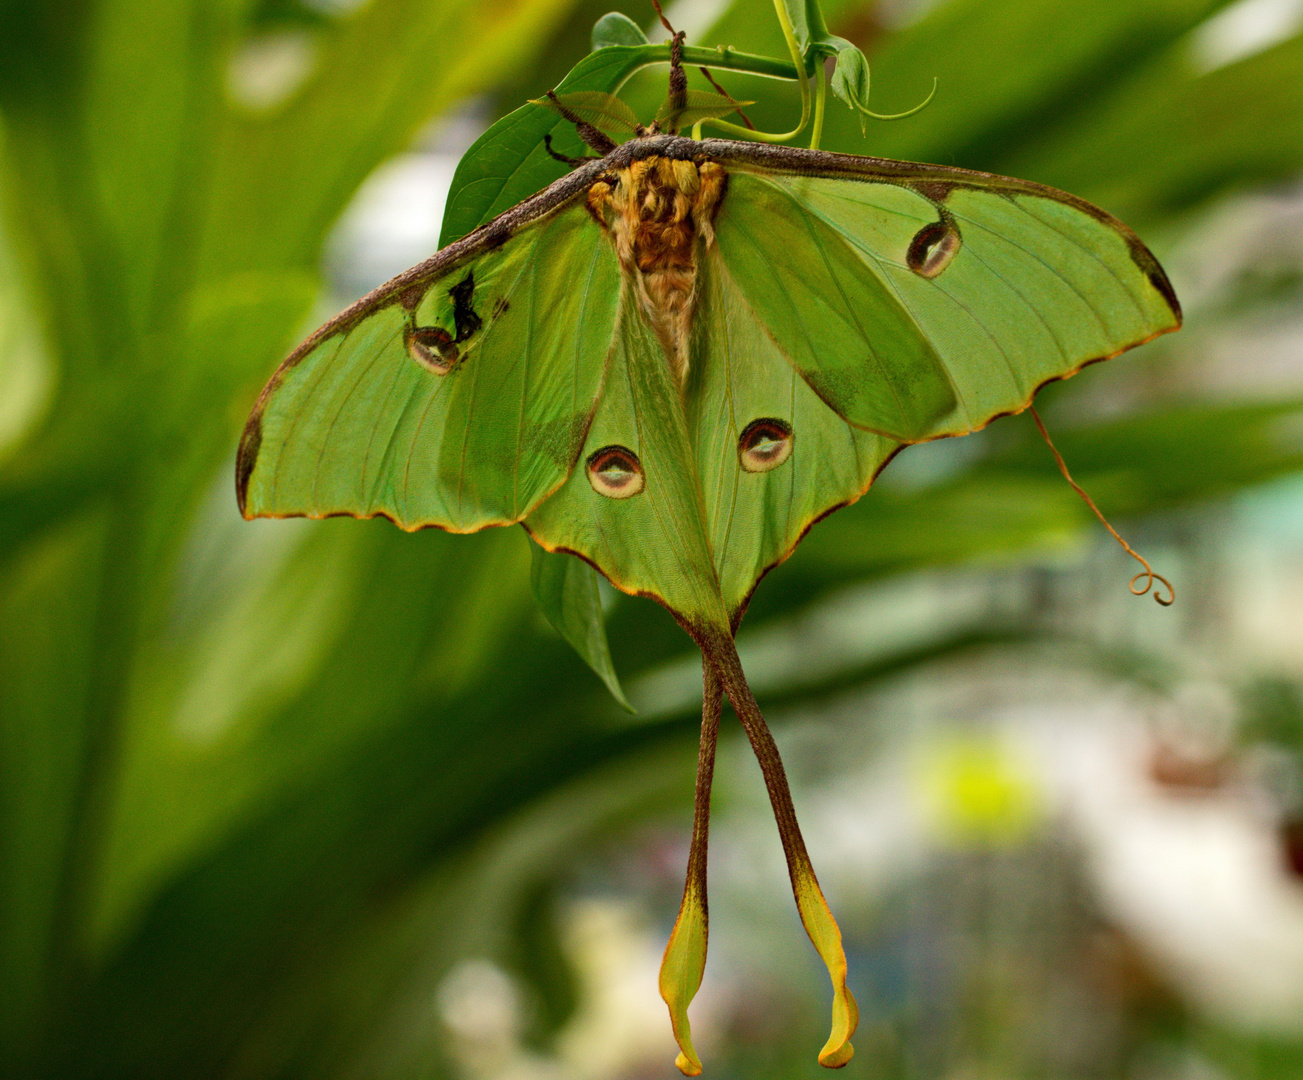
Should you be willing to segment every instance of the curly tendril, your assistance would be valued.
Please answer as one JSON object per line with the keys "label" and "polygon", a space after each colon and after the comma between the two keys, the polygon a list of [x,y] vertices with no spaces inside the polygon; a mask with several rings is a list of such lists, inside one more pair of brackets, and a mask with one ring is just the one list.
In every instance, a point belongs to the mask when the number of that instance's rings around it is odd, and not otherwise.
{"label": "curly tendril", "polygon": [[[1129,587],[1133,595],[1142,596],[1151,592],[1155,601],[1162,606],[1170,606],[1175,600],[1174,586],[1163,576],[1154,572],[1148,561],[1134,550],[1119,534],[1100,511],[1090,496],[1072,477],[1062,456],[1054,444],[1034,405],[1029,410],[1041,435],[1052,453],[1065,480],[1081,498],[1123,549],[1143,566],[1143,570],[1135,574],[1130,580]],[[1165,597],[1161,589],[1155,588],[1156,581],[1168,590]]]}

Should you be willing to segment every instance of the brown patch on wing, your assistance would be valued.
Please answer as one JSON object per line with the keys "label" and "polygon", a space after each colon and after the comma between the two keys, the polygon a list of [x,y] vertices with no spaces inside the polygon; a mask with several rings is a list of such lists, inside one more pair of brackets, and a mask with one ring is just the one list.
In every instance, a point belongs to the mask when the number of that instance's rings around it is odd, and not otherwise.
{"label": "brown patch on wing", "polygon": [[410,287],[398,294],[398,300],[402,307],[410,313],[415,311],[426,292],[426,285],[418,284]]}
{"label": "brown patch on wing", "polygon": [[931,202],[939,206],[945,202],[956,186],[950,182],[935,180],[925,180],[909,184],[910,188]]}
{"label": "brown patch on wing", "polygon": [[1164,299],[1175,316],[1179,327],[1184,319],[1180,303],[1164,270],[1150,251],[1133,233],[1127,237],[1130,257]]}

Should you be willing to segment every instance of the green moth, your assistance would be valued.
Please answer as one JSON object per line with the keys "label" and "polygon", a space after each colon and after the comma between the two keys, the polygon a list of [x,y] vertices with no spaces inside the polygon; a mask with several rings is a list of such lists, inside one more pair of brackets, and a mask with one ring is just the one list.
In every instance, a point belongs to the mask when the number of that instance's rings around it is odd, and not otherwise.
{"label": "green moth", "polygon": [[406,530],[435,527],[458,533],[519,522],[543,550],[578,555],[626,593],[652,597],[671,611],[703,652],[704,705],[693,836],[682,906],[665,953],[660,982],[687,1075],[700,1073],[686,1012],[704,971],[707,938],[706,845],[711,780],[722,697],[726,693],[756,751],[773,804],[798,910],[833,982],[832,1032],[818,1059],[831,1068],[847,1063],[857,1019],[840,936],[806,854],[779,755],[744,676],[733,639],[755,586],[821,517],[858,499],[902,445],[975,431],[1000,416],[1026,410],[1040,387],[1179,327],[1180,307],[1159,262],[1125,225],[1083,200],[1037,184],[978,172],[744,141],[682,137],[675,129],[731,110],[737,103],[686,89],[675,35],[670,97],[658,121],[618,146],[578,114],[622,124],[625,108],[616,99],[553,102],[602,156],[573,163],[573,171],[369,294],[323,326],[286,359],[258,398],[239,448],[236,479],[240,510],[250,517],[385,516]]}

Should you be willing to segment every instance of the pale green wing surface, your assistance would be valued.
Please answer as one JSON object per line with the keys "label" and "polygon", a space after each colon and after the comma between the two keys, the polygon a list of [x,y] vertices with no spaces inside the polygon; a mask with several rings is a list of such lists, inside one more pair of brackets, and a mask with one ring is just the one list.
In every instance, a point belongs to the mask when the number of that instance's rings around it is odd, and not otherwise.
{"label": "pale green wing surface", "polygon": [[630,296],[624,306],[607,382],[578,463],[563,487],[525,519],[526,529],[547,549],[573,552],[599,567],[620,590],[658,599],[692,627],[728,628],[707,535],[694,457],[680,399],[663,350]]}
{"label": "pale green wing surface", "polygon": [[1180,314],[1168,282],[1150,253],[1125,226],[1098,209],[1066,195],[1028,183],[956,171],[948,181],[946,171],[918,165],[919,180],[911,186],[904,166],[897,181],[767,173],[729,190],[780,189],[854,248],[868,271],[889,290],[914,327],[941,357],[957,396],[953,410],[927,428],[926,437],[962,434],[983,426],[996,416],[1024,409],[1040,386],[1180,326]]}
{"label": "pale green wing surface", "polygon": [[525,226],[502,243],[386,294],[331,332],[330,326],[285,363],[264,392],[245,432],[237,472],[245,516],[385,515],[407,529],[433,525],[461,533],[520,520],[564,481],[579,453],[601,389],[619,318],[620,269],[612,245],[578,200],[540,221]]}
{"label": "pale green wing surface", "polygon": [[812,389],[842,416],[861,427],[907,441],[919,439],[955,407],[955,396],[936,348],[906,310],[894,290],[877,275],[865,273],[863,256],[839,229],[808,210],[791,186],[734,171],[715,223],[717,248],[756,321],[765,328]]}
{"label": "pale green wing surface", "polygon": [[753,317],[718,254],[709,253],[702,263],[687,417],[697,459],[714,562],[727,609],[734,617],[764,572],[788,556],[809,527],[824,514],[859,497],[899,444],[848,424],[812,391]]}

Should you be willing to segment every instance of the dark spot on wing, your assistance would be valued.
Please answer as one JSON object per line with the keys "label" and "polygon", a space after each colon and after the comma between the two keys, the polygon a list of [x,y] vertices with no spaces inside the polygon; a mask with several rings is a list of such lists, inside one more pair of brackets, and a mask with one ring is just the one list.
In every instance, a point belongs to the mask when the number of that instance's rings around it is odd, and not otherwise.
{"label": "dark spot on wing", "polygon": [[506,297],[501,297],[496,302],[493,309],[492,318],[496,319],[509,310],[510,304]]}
{"label": "dark spot on wing", "polygon": [[748,424],[739,438],[738,445],[739,462],[745,471],[753,473],[767,472],[781,465],[790,457],[792,450],[792,428],[787,422],[774,418],[760,418]]}
{"label": "dark spot on wing", "polygon": [[448,291],[454,303],[454,320],[456,331],[455,342],[463,342],[480,329],[483,324],[481,319],[472,307],[474,288],[473,272],[469,272],[463,279]]}
{"label": "dark spot on wing", "polygon": [[587,462],[587,473],[591,485],[597,493],[612,499],[626,499],[641,492],[645,484],[643,469],[637,456],[627,448],[616,444],[602,448],[590,455]]}
{"label": "dark spot on wing", "polygon": [[1182,311],[1179,301],[1165,272],[1148,248],[1135,235],[1127,236],[1129,252],[1133,261],[1165,300],[1177,318],[1178,322],[1182,319]]}

